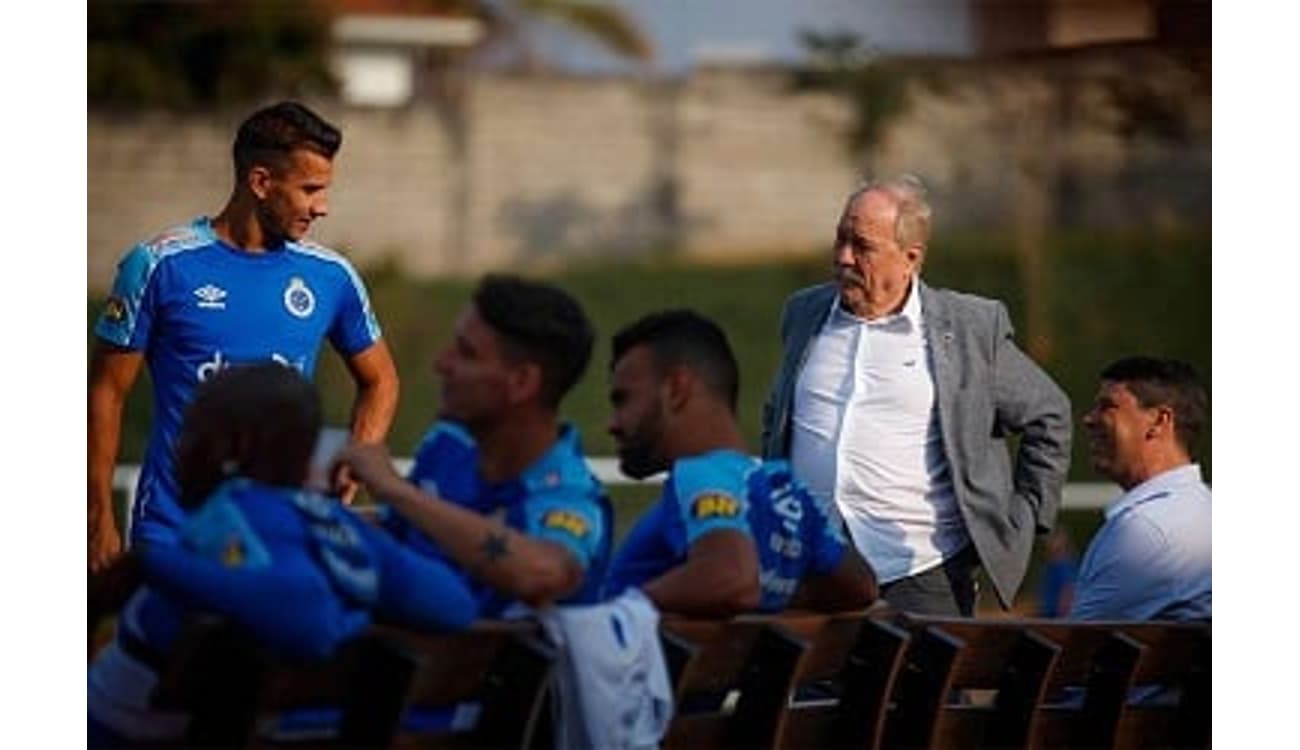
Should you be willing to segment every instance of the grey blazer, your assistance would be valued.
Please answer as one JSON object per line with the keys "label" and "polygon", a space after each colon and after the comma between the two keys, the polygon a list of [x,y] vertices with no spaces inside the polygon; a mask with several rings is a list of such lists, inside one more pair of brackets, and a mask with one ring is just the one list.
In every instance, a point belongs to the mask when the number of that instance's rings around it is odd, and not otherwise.
{"label": "grey blazer", "polygon": [[[953,488],[968,531],[1004,608],[1009,608],[1024,578],[1036,534],[1052,530],[1069,464],[1071,433],[1071,408],[1067,396],[1012,340],[1013,330],[1004,305],[998,301],[932,287],[919,283],[927,343],[935,378],[937,406],[943,444],[953,477]],[[827,318],[838,287],[829,283],[800,290],[787,300],[780,323],[784,357],[763,411],[763,452],[766,457],[789,457],[794,387],[811,342]],[[1013,475],[1004,438],[1009,434],[1020,434]]]}

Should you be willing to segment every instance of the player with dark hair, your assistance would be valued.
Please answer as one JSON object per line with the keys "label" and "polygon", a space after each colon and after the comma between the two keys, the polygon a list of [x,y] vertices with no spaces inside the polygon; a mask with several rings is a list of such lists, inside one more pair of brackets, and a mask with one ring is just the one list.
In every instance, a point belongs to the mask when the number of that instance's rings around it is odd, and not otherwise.
{"label": "player with dark hair", "polygon": [[571,296],[556,287],[507,276],[487,276],[454,324],[452,340],[438,353],[434,366],[442,384],[439,418],[418,447],[408,482],[397,475],[383,446],[353,445],[339,459],[369,491],[392,509],[387,522],[394,533],[429,554],[451,559],[480,584],[480,604],[486,616],[502,615],[516,600],[533,607],[553,603],[595,603],[609,558],[613,527],[610,503],[585,464],[576,430],[558,419],[559,402],[581,376],[590,358],[594,333],[583,310]]}
{"label": "player with dark hair", "polygon": [[177,449],[180,502],[188,512],[173,544],[144,541],[133,549],[145,587],[134,595],[120,614],[116,636],[89,670],[90,746],[179,739],[186,717],[153,709],[148,700],[163,660],[180,632],[187,613],[201,611],[225,616],[273,653],[290,658],[323,659],[376,618],[420,629],[466,628],[478,612],[471,594],[454,570],[411,551],[340,504],[304,488],[321,419],[317,391],[293,368],[267,363],[226,369],[199,387],[186,414]]}
{"label": "player with dark hair", "polygon": [[341,146],[342,136],[339,130],[302,105],[295,102],[283,102],[253,113],[239,128],[232,149],[236,181],[243,181],[252,169],[259,165],[285,170],[292,166],[294,150],[308,150],[328,160],[332,160]]}
{"label": "player with dark hair", "polygon": [[89,379],[88,480],[88,560],[91,571],[103,570],[118,555],[123,544],[112,512],[111,481],[119,446],[123,406],[143,364],[147,363],[153,386],[153,423],[141,470],[131,525],[133,541],[172,542],[184,516],[180,506],[172,456],[182,414],[196,386],[231,364],[274,360],[312,376],[322,340],[328,340],[342,357],[357,387],[351,429],[354,440],[380,442],[391,425],[399,390],[397,373],[360,278],[345,258],[304,238],[312,222],[328,213],[327,195],[333,176],[332,158],[341,144],[339,131],[302,105],[286,101],[257,111],[240,126],[233,149],[236,182],[224,209],[213,218],[201,217],[136,246],[125,255],[98,323]]}
{"label": "player with dark hair", "polygon": [[724,333],[711,321],[687,309],[650,314],[620,331],[613,339],[610,397],[612,412],[609,431],[618,443],[622,471],[637,478],[668,469],[664,492],[658,502],[638,520],[614,558],[605,590],[611,596],[636,585],[662,610],[696,616],[729,616],[749,611],[775,612],[788,607],[834,610],[863,608],[877,596],[873,572],[844,537],[843,522],[833,507],[817,503],[782,461],[763,462],[747,453],[735,413],[738,384],[738,367]]}

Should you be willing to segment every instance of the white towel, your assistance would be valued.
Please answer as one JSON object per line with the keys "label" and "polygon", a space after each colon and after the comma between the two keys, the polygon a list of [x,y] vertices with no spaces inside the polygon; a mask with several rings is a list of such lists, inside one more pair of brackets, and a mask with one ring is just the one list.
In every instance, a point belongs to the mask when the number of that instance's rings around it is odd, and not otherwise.
{"label": "white towel", "polygon": [[637,588],[630,588],[616,599],[597,605],[551,607],[536,613],[557,648],[557,661],[552,680],[556,748],[638,749],[658,747],[673,715],[672,694],[659,635],[659,612]]}

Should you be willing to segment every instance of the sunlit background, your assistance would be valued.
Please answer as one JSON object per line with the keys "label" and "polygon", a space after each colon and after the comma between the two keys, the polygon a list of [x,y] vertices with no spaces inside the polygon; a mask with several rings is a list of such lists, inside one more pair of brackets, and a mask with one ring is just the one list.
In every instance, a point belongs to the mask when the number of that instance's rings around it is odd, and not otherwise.
{"label": "sunlit background", "polygon": [[[220,209],[231,187],[230,141],[238,124],[255,106],[289,96],[306,102],[344,130],[328,217],[316,225],[313,238],[346,253],[363,273],[402,374],[403,398],[390,440],[396,454],[409,454],[436,408],[431,359],[479,273],[504,270],[553,277],[586,304],[602,338],[587,376],[564,406],[594,456],[613,451],[604,429],[607,338],[618,327],[651,308],[687,305],[718,318],[731,337],[742,364],[742,422],[755,450],[761,404],[778,361],[777,315],[787,294],[828,277],[830,240],[845,194],[865,176],[917,173],[930,186],[936,227],[924,275],[930,283],[998,297],[1009,304],[1020,344],[1070,393],[1077,416],[1092,402],[1098,369],[1119,356],[1138,352],[1188,359],[1210,380],[1211,3],[1170,0],[693,0],[439,2],[435,0],[233,1],[91,0],[88,5],[88,321],[93,321],[121,253],[164,228]],[[122,462],[139,461],[151,412],[146,378],[128,402]],[[331,420],[345,422],[350,399],[347,375],[331,354],[319,374]],[[1063,524],[1079,548],[1100,520],[1096,510],[1064,513]],[[616,488],[623,528],[652,490]],[[1077,438],[1070,480],[1096,481]],[[1021,598],[1032,609],[1033,576]],[[1210,478],[1209,439],[1200,456]]]}

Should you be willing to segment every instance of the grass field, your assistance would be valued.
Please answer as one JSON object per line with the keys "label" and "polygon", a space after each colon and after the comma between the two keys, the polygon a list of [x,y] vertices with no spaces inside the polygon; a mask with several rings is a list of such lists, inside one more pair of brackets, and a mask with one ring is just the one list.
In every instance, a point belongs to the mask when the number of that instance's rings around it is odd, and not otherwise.
{"label": "grass field", "polygon": [[[1096,389],[1096,373],[1113,358],[1139,352],[1182,358],[1192,363],[1209,382],[1211,375],[1211,257],[1209,233],[1194,235],[1117,235],[1057,234],[1043,248],[1044,354],[1039,361],[1070,395],[1076,417],[1088,408]],[[741,366],[741,421],[752,448],[757,449],[761,406],[779,358],[778,319],[783,299],[800,287],[827,279],[829,268],[825,253],[804,253],[788,261],[706,267],[666,257],[634,262],[624,260],[571,267],[550,276],[582,301],[597,328],[598,340],[589,372],[564,404],[565,416],[580,428],[589,455],[612,454],[613,446],[605,432],[608,338],[620,327],[647,311],[670,306],[689,306],[715,318],[728,333]],[[436,410],[436,386],[432,372],[433,354],[445,341],[456,312],[470,295],[472,280],[411,281],[388,269],[362,269],[402,378],[402,400],[390,439],[395,455],[409,454]],[[1006,302],[1024,344],[1025,296],[1009,238],[990,236],[940,237],[931,250],[924,274],[928,283],[996,297]],[[151,414],[146,376],[132,393],[124,422],[122,462],[135,462],[141,457]],[[351,399],[346,373],[336,356],[324,354],[318,374],[330,422],[345,423]],[[615,488],[621,529],[648,497],[645,488]],[[1096,513],[1068,514],[1064,520],[1076,541],[1084,544],[1098,520]],[[1070,478],[1075,481],[1097,480],[1087,463],[1084,441],[1076,435]],[[87,320],[93,322],[102,300],[91,298]],[[1201,446],[1208,479],[1210,468],[1210,441]]]}

